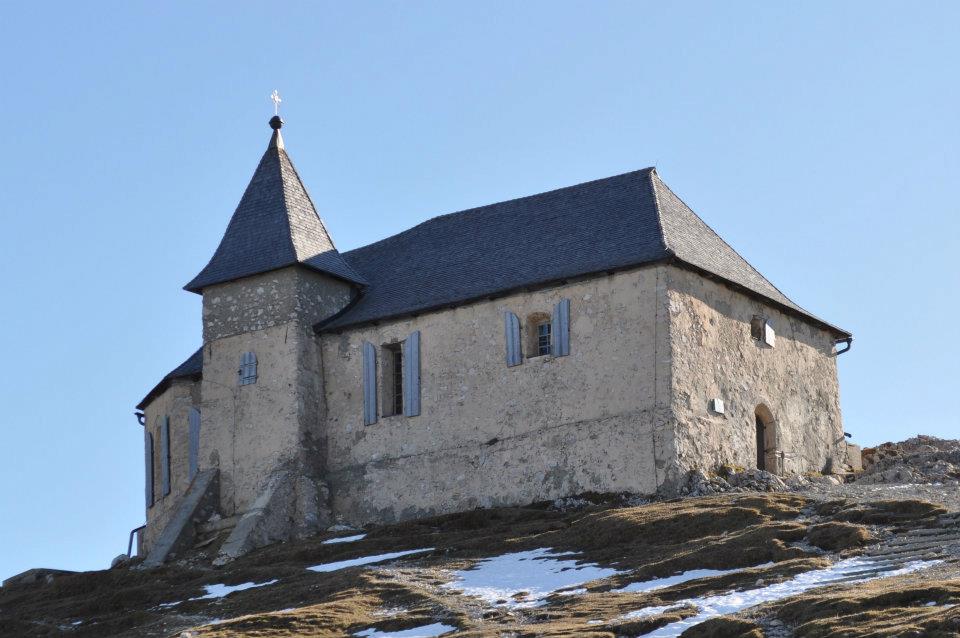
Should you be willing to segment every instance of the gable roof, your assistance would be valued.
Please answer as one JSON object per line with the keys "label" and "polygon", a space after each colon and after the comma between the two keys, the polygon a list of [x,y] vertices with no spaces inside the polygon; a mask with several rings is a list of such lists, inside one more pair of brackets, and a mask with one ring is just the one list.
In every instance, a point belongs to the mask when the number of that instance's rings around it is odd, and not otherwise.
{"label": "gable roof", "polygon": [[575,277],[666,261],[708,274],[844,337],[850,333],[824,322],[791,301],[739,255],[662,182],[655,169],[649,168],[547,192],[437,217],[387,239],[344,253],[346,260],[368,283],[360,297],[345,312],[316,327],[320,330],[335,330],[353,325],[417,313]]}
{"label": "gable roof", "polygon": [[203,362],[202,347],[197,349],[194,353],[183,362],[164,377],[144,398],[136,407],[138,410],[142,410],[149,403],[168,388],[173,380],[177,379],[186,378],[199,379],[202,375],[202,366]]}
{"label": "gable roof", "polygon": [[[833,332],[837,337],[850,337],[850,333],[823,321],[793,302],[757,271],[668,188],[653,167],[556,190],[437,217],[401,233],[340,255],[322,225],[306,214],[296,216],[303,223],[290,225],[306,253],[321,249],[308,259],[284,264],[299,263],[363,285],[362,293],[344,312],[316,326],[317,330],[332,331],[355,325],[437,309],[575,277],[655,263],[672,263],[707,275]],[[268,232],[276,232],[278,223],[276,214],[240,214],[240,208],[259,209],[248,194],[255,189],[263,201],[277,201],[264,193],[277,187],[276,174],[264,177],[268,185],[258,184],[258,174],[286,170],[285,185],[294,176],[302,194],[290,198],[301,211],[314,211],[304,188],[285,154],[278,129],[212,261],[186,289],[215,284],[212,266],[222,267],[217,255],[240,242],[237,237],[257,238],[257,223],[269,225]],[[202,347],[160,381],[137,407],[141,409],[179,378],[201,378]],[[244,275],[238,265],[225,281]],[[282,266],[276,266],[246,273],[254,274]],[[238,229],[230,231],[239,216]]]}
{"label": "gable roof", "polygon": [[336,249],[285,149],[280,131],[281,121],[276,117],[271,122],[274,131],[268,147],[244,193],[212,258],[199,274],[185,286],[186,290],[197,293],[208,286],[296,264],[300,264],[355,284],[365,283],[362,277],[355,272]]}

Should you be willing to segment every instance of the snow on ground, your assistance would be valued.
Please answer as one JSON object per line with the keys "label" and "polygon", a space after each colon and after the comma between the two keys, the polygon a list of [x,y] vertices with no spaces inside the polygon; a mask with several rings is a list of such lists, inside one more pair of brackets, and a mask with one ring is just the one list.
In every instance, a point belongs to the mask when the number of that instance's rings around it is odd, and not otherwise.
{"label": "snow on ground", "polygon": [[331,544],[346,543],[358,541],[366,537],[366,533],[357,535],[335,538],[326,540],[321,542],[321,544]]}
{"label": "snow on ground", "polygon": [[390,631],[381,632],[371,628],[355,634],[354,635],[358,637],[371,638],[432,638],[456,630],[456,627],[451,626],[440,623],[432,624],[404,630]]}
{"label": "snow on ground", "polygon": [[307,569],[318,572],[329,572],[355,566],[359,566],[378,563],[409,555],[433,551],[434,548],[425,548],[423,549],[409,550],[362,557],[329,563],[321,564],[309,567]]}
{"label": "snow on ground", "polygon": [[[266,586],[278,583],[278,578],[261,583],[257,583],[249,582],[231,586],[222,584],[205,585],[206,595],[190,598],[191,601],[221,598],[237,591]],[[162,603],[157,606],[158,609],[165,609],[175,607],[181,604],[183,601]]]}
{"label": "snow on ground", "polygon": [[[743,569],[720,570],[708,569],[700,569],[696,570],[691,570],[667,577],[645,581],[632,583],[623,588],[612,591],[626,593],[634,593],[645,592],[669,587],[689,581],[694,580],[719,576],[741,572]],[[774,565],[771,561],[764,564],[758,565],[748,569],[765,568]]]}
{"label": "snow on ground", "polygon": [[593,580],[610,577],[620,572],[614,569],[600,567],[592,563],[579,562],[574,558],[562,558],[576,554],[564,553],[555,553],[549,548],[540,548],[534,550],[511,553],[480,560],[470,569],[454,572],[455,580],[443,587],[459,590],[462,594],[477,597],[491,604],[503,604],[514,607],[529,607],[538,605],[550,594],[558,590],[575,586]]}
{"label": "snow on ground", "polygon": [[206,585],[204,587],[207,593],[202,596],[189,599],[191,600],[199,600],[221,598],[237,591],[242,591],[248,589],[271,585],[277,583],[277,578],[263,583],[257,583],[249,582],[231,586],[222,584]]}
{"label": "snow on ground", "polygon": [[[848,578],[847,583],[859,582],[901,575],[930,567],[943,561],[913,561],[900,568],[876,573],[876,562],[868,558],[857,557],[840,561],[827,568],[802,573],[787,581],[750,590],[730,592],[726,594],[681,600],[671,605],[650,607],[631,612],[621,618],[625,620],[650,617],[683,607],[695,606],[700,612],[696,615],[664,626],[644,636],[648,638],[663,638],[680,636],[683,631],[712,618],[739,612],[750,607],[800,594],[811,589],[829,584]],[[855,576],[865,573],[871,574],[859,579]]]}

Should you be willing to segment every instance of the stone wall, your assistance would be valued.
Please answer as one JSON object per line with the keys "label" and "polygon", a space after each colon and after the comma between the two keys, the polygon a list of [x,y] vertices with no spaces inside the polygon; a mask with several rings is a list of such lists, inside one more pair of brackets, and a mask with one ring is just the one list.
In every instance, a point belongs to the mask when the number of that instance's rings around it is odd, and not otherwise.
{"label": "stone wall", "polygon": [[[189,408],[200,405],[200,383],[184,379],[173,381],[167,389],[145,407],[145,427],[153,436],[154,446],[153,483],[154,505],[146,511],[147,527],[142,536],[142,546],[149,548],[175,511],[179,499],[186,491],[189,485]],[[170,494],[164,496],[162,492],[162,472],[161,423],[165,416],[169,417],[170,445]]]}
{"label": "stone wall", "polygon": [[[757,467],[755,416],[758,406],[765,406],[774,422],[777,435],[773,444],[783,455],[783,472],[823,471],[831,459],[842,458],[843,438],[833,334],[810,323],[783,313],[763,303],[692,272],[671,266],[665,269],[669,300],[673,407],[676,417],[678,460],[682,469],[697,467],[708,471],[722,464]],[[775,346],[771,348],[752,338],[750,323],[755,314],[770,318],[776,332]],[[716,397],[724,400],[725,414],[711,410],[710,401]]]}
{"label": "stone wall", "polygon": [[[657,317],[666,315],[664,288],[657,289],[660,267],[649,267],[472,304],[443,311],[322,336],[327,411],[328,473],[334,512],[347,522],[389,521],[477,507],[525,503],[588,491],[627,491],[652,494],[659,486],[657,454],[669,453],[673,443],[661,437],[668,421],[669,361],[657,353],[667,349],[666,333],[657,331]],[[378,346],[378,363],[383,361],[382,345],[404,340],[414,330],[421,331],[421,416],[381,416],[375,425],[363,425],[361,345],[366,340]],[[571,299],[571,355],[525,358],[522,366],[506,367],[503,311],[513,311],[525,326],[527,316],[550,312],[561,298]]]}
{"label": "stone wall", "polygon": [[[314,479],[320,475],[324,458],[322,424],[324,419],[323,386],[318,340],[311,326],[343,308],[351,298],[351,286],[306,269],[292,267],[204,289],[204,365],[202,383],[202,415],[200,468],[215,467],[220,469],[221,509],[225,516],[241,513],[255,500],[273,472],[285,469]],[[258,363],[256,384],[239,385],[237,372],[243,352],[254,352]]]}

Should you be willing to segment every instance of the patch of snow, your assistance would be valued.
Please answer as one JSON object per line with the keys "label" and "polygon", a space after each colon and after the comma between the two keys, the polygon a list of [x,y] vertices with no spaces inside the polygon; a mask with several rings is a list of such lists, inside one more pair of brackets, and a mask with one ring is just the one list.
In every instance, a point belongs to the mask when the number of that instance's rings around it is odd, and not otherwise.
{"label": "patch of snow", "polygon": [[176,602],[172,602],[162,603],[157,606],[157,608],[161,609],[165,609],[170,608],[177,606],[183,602],[184,601],[174,601]]}
{"label": "patch of snow", "polygon": [[[691,570],[667,577],[645,581],[632,583],[623,588],[616,590],[613,592],[630,593],[645,592],[669,587],[686,582],[703,578],[707,578],[726,575],[745,571],[741,569],[721,570],[707,569],[700,569],[696,570]],[[774,565],[773,561],[759,565],[748,569],[765,568]]]}
{"label": "patch of snow", "polygon": [[432,624],[404,630],[380,632],[372,628],[353,634],[358,637],[371,638],[432,638],[456,630],[456,627],[451,626],[440,623]]}
{"label": "patch of snow", "polygon": [[[817,587],[833,584],[842,578],[847,583],[862,582],[914,572],[937,564],[943,561],[913,561],[900,568],[879,572],[871,570],[877,564],[869,558],[856,557],[840,561],[827,568],[802,573],[787,581],[759,588],[706,597],[685,599],[671,605],[650,607],[628,613],[621,618],[625,620],[655,616],[665,612],[691,606],[700,610],[697,615],[671,623],[645,635],[650,638],[678,637],[687,629],[715,617],[736,613],[750,607],[796,595]],[[869,572],[869,576],[857,580],[856,575]]]}
{"label": "patch of snow", "polygon": [[[274,579],[261,583],[257,583],[249,582],[231,586],[222,584],[206,585],[204,587],[207,593],[202,596],[191,598],[188,600],[201,600],[219,598],[224,597],[234,592],[243,590],[271,585],[276,583],[279,579]],[[173,604],[168,605],[173,606]]]}
{"label": "patch of snow", "polygon": [[550,594],[561,589],[573,587],[589,581],[609,577],[620,573],[614,569],[600,567],[592,563],[579,562],[574,558],[561,558],[575,554],[555,553],[548,547],[533,550],[511,553],[481,560],[471,568],[453,573],[456,580],[443,586],[460,591],[462,594],[477,597],[491,604],[499,604],[514,607],[530,607],[539,605]]}
{"label": "patch of snow", "polygon": [[366,537],[366,533],[357,535],[335,538],[326,540],[321,542],[321,544],[331,544],[346,543],[358,541]]}
{"label": "patch of snow", "polygon": [[435,548],[423,548],[425,549],[409,550],[375,555],[316,565],[306,568],[312,571],[321,572],[329,572],[350,567],[372,564],[383,562],[404,556],[432,551]]}

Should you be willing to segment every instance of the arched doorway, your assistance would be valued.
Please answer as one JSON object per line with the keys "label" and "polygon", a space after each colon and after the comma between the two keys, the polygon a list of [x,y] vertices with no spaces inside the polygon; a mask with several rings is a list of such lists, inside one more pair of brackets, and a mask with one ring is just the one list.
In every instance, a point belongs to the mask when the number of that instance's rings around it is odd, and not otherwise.
{"label": "arched doorway", "polygon": [[778,474],[782,474],[778,444],[777,427],[771,411],[766,406],[761,404],[755,410],[756,465],[758,469]]}

